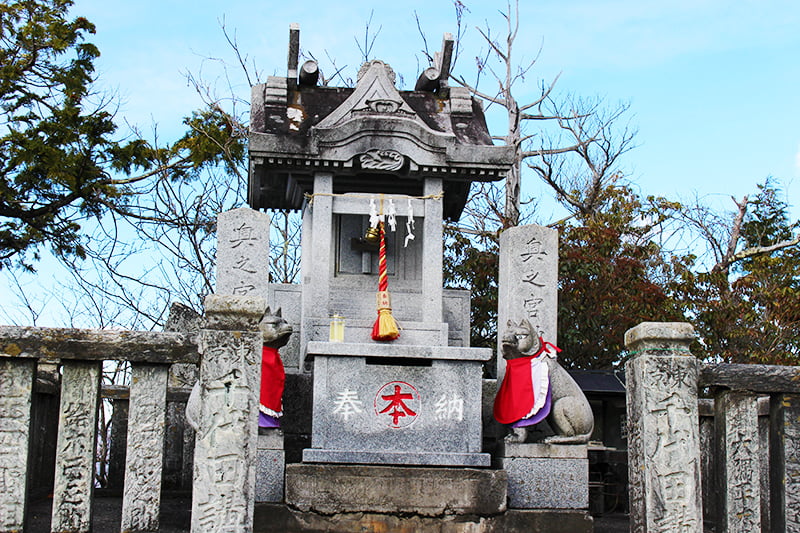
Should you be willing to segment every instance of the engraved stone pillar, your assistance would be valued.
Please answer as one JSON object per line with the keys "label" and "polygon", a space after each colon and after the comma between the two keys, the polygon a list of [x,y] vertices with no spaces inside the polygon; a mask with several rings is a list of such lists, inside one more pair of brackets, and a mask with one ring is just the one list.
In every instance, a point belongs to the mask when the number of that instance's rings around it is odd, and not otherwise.
{"label": "engraved stone pillar", "polygon": [[27,490],[28,452],[30,436],[32,389],[36,362],[31,360],[7,358],[1,357],[0,362],[0,511],[0,532],[4,533],[18,531],[22,531],[26,512]]}
{"label": "engraved stone pillar", "polygon": [[[526,225],[505,229],[500,237],[499,278],[498,283],[498,331],[504,331],[508,320],[518,321],[527,318],[531,324],[546,341],[557,344],[557,288],[558,266],[558,231],[537,225]],[[505,360],[500,353],[500,345],[498,341],[497,373],[498,383],[502,380],[505,370]]]}
{"label": "engraved stone pillar", "polygon": [[158,531],[164,444],[167,382],[169,367],[165,365],[133,364],[130,391],[130,402],[129,429],[127,445],[124,492],[123,499],[121,527],[123,531],[138,532]]}
{"label": "engraved stone pillar", "polygon": [[257,420],[260,380],[260,358],[262,338],[256,326],[263,315],[265,304],[264,299],[213,295],[206,298],[206,329],[201,330],[198,346],[202,357],[200,369],[200,401],[201,409],[195,448],[191,533],[252,533],[253,523],[257,442]]}
{"label": "engraved stone pillar", "polygon": [[91,528],[91,504],[92,500],[96,435],[96,418],[99,399],[101,364],[98,362],[64,361],[56,461],[55,482],[52,511],[51,531],[60,533],[64,532],[77,533],[89,532]]}
{"label": "engraved stone pillar", "polygon": [[792,394],[772,396],[770,407],[770,415],[772,426],[770,434],[771,438],[770,444],[772,457],[770,477],[771,483],[771,511],[772,531],[800,531],[800,395]]}
{"label": "engraved stone pillar", "polygon": [[733,391],[724,391],[717,396],[715,404],[715,428],[717,445],[718,475],[718,507],[722,524],[722,530],[731,533],[750,533],[761,529],[760,503],[760,477],[757,396],[752,393]]}
{"label": "engraved stone pillar", "polygon": [[216,294],[256,297],[266,300],[268,291],[269,271],[269,240],[270,220],[268,215],[248,208],[238,208],[219,214],[218,219],[218,243],[216,259],[217,265]]}
{"label": "engraved stone pillar", "polygon": [[698,361],[688,350],[689,344],[695,337],[692,325],[683,323],[649,323],[640,324],[625,334],[626,347],[636,355],[626,364],[628,436],[628,451],[631,531],[645,533],[666,531],[695,532],[702,530],[702,512],[701,471],[697,393]]}

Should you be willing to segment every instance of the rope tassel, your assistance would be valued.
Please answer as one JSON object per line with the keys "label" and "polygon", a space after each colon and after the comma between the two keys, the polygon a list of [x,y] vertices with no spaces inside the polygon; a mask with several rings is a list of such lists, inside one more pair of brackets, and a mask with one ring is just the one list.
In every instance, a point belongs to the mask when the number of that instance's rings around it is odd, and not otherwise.
{"label": "rope tassel", "polygon": [[390,341],[399,337],[399,330],[396,322],[391,313],[391,304],[390,295],[388,291],[388,280],[386,259],[385,231],[383,222],[379,222],[380,239],[379,252],[379,284],[377,296],[377,301],[378,317],[374,324],[372,332],[372,339],[378,341]]}

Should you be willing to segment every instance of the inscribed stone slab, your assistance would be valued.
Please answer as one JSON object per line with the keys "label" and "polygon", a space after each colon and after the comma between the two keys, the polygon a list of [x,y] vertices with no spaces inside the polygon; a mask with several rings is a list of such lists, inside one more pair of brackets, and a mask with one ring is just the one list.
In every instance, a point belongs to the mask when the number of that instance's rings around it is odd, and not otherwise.
{"label": "inscribed stone slab", "polygon": [[[500,237],[499,279],[498,288],[498,332],[501,336],[509,319],[517,322],[523,319],[528,319],[533,327],[546,341],[557,344],[557,288],[558,266],[558,231],[538,225],[526,225],[506,229]],[[498,342],[498,380],[502,380],[505,370],[505,361],[499,351],[500,347]]]}
{"label": "inscribed stone slab", "polygon": [[757,396],[752,393],[733,391],[724,391],[717,396],[715,405],[716,413],[716,434],[719,463],[718,507],[721,513],[722,530],[732,533],[749,533],[761,529],[761,508]]}
{"label": "inscribed stone slab", "polygon": [[122,511],[121,528],[126,531],[158,531],[161,493],[166,407],[166,396],[169,367],[162,365],[134,364],[132,370],[130,397],[129,428]]}
{"label": "inscribed stone slab", "polygon": [[659,356],[645,353],[635,357],[626,364],[628,424],[631,531],[660,531],[664,530],[699,531],[702,527],[702,492],[700,480],[701,471],[697,391],[698,361],[692,356]]}
{"label": "inscribed stone slab", "polygon": [[260,380],[259,367],[261,348],[261,335],[257,332],[201,330],[199,341],[199,349],[203,355],[200,370],[200,398],[201,410],[195,448],[191,533],[223,532],[246,533],[252,531],[252,522],[255,486],[255,466],[257,450],[257,428],[258,396]]}
{"label": "inscribed stone slab", "polygon": [[217,234],[218,242],[216,261],[217,265],[216,295],[226,295],[255,296],[266,300],[268,296],[269,264],[269,238],[270,220],[268,215],[248,208],[238,208],[219,214]]}
{"label": "inscribed stone slab", "polygon": [[22,531],[25,517],[27,498],[27,474],[29,440],[31,417],[31,397],[36,361],[7,358],[0,358],[0,442],[0,514],[0,532]]}
{"label": "inscribed stone slab", "polygon": [[312,449],[372,453],[453,453],[472,454],[481,452],[481,365],[479,361],[421,360],[400,365],[381,358],[317,356],[315,360]]}
{"label": "inscribed stone slab", "polygon": [[770,410],[772,427],[770,432],[773,457],[770,476],[771,484],[771,517],[773,531],[800,531],[800,395],[788,394],[774,396],[771,400]]}
{"label": "inscribed stone slab", "polygon": [[56,465],[52,512],[52,531],[66,531],[78,533],[88,532],[91,528],[91,504],[93,491],[96,432],[96,415],[99,401],[100,363],[64,361],[63,371],[59,425],[56,453]]}

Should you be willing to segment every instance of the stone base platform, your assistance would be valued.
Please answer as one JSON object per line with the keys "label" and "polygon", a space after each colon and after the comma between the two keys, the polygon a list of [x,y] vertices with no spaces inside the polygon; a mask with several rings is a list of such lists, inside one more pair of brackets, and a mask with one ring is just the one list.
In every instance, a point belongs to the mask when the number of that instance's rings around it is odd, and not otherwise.
{"label": "stone base platform", "polygon": [[310,463],[378,464],[383,465],[410,465],[445,466],[489,467],[491,463],[491,455],[484,453],[474,453],[416,452],[412,453],[398,452],[378,452],[358,451],[330,450],[310,448],[303,450],[303,461]]}
{"label": "stone base platform", "polygon": [[283,432],[279,429],[263,429],[259,429],[256,468],[255,502],[278,503],[283,501],[284,493],[284,480],[285,458]]}
{"label": "stone base platform", "polygon": [[254,533],[293,533],[310,532],[349,533],[357,531],[414,532],[437,533],[497,533],[545,531],[549,533],[591,533],[595,531],[593,518],[584,511],[554,511],[510,510],[500,514],[488,516],[468,515],[446,515],[435,517],[412,515],[397,515],[373,513],[338,513],[334,515],[325,515],[297,510],[284,505],[268,504],[256,504],[254,519]]}
{"label": "stone base platform", "polygon": [[328,515],[342,513],[406,513],[430,517],[437,517],[445,515],[476,515],[485,516],[501,513],[506,510],[507,478],[504,471],[484,469],[374,466],[354,465],[291,464],[286,466],[286,504],[297,509]]}
{"label": "stone base platform", "polygon": [[500,442],[498,446],[499,466],[508,473],[508,507],[514,509],[559,509],[588,510],[588,454],[586,445],[555,445],[536,443],[514,443]]}

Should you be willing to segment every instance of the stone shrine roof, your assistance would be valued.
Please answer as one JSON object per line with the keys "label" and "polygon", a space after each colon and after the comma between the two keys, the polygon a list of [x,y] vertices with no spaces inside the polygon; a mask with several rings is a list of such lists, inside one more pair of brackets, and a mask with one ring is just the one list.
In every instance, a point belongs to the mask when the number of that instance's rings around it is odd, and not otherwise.
{"label": "stone shrine roof", "polygon": [[334,174],[333,189],[336,194],[352,192],[421,195],[425,177],[443,177],[445,218],[457,220],[465,205],[471,181],[495,181],[503,178],[510,167],[513,155],[508,146],[493,146],[481,104],[465,88],[447,86],[452,39],[446,35],[442,53],[437,55],[437,66],[424,71],[414,91],[398,91],[391,67],[376,59],[362,65],[355,88],[316,86],[318,70],[314,62],[307,62],[298,70],[296,51],[299,46],[299,29],[290,31],[289,75],[285,77],[269,76],[267,83],[253,87],[251,109],[249,204],[253,208],[299,209],[303,204],[304,194],[313,191],[313,172],[328,170]]}

